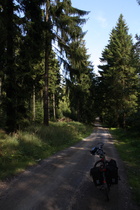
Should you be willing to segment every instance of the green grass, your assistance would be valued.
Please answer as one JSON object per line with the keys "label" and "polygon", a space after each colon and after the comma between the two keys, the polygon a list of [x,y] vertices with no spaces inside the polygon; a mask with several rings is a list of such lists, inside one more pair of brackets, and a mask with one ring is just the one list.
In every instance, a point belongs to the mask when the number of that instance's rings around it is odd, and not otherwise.
{"label": "green grass", "polygon": [[138,131],[131,130],[115,129],[111,129],[111,132],[116,140],[115,143],[116,146],[119,152],[122,159],[125,163],[126,165],[126,169],[130,186],[132,190],[132,194],[134,199],[137,203],[139,206],[140,204],[140,199],[139,201],[140,195],[140,132]]}
{"label": "green grass", "polygon": [[15,135],[11,136],[5,134],[4,131],[0,130],[0,179],[2,180],[8,177],[8,178],[13,176],[25,170],[27,167],[38,163],[38,161],[46,158],[61,150],[66,148],[76,143],[89,135],[93,130],[93,128],[82,124],[77,122],[68,122],[70,123],[62,122],[58,122],[56,123],[50,123],[50,127],[42,126],[29,126],[26,130],[17,132]]}

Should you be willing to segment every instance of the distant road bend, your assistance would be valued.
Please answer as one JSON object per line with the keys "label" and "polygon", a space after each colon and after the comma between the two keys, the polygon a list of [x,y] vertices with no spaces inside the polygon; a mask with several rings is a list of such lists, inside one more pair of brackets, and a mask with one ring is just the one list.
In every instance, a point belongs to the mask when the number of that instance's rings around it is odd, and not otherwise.
{"label": "distant road bend", "polygon": [[[138,208],[132,203],[130,190],[128,185],[126,179],[125,171],[123,163],[120,159],[113,144],[113,141],[107,129],[97,125],[92,134],[77,144],[63,151],[59,152],[53,156],[49,158],[44,160],[38,165],[26,171],[22,174],[9,183],[0,183],[0,210],[137,210]],[[105,201],[104,197],[101,192],[95,187],[89,175],[90,169],[97,158],[90,155],[89,150],[99,142],[104,142],[104,148],[108,159],[113,158],[117,161],[119,169],[119,173],[121,177],[121,180],[117,186],[112,186],[110,193],[110,202]]]}

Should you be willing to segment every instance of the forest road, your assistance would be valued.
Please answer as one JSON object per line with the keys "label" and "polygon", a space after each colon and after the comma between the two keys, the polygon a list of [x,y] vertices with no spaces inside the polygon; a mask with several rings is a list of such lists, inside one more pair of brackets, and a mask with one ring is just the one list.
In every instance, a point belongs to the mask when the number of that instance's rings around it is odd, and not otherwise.
{"label": "forest road", "polygon": [[[77,144],[69,148],[58,153],[43,161],[38,165],[27,170],[22,174],[18,176],[8,184],[0,183],[0,210],[137,210],[138,208],[132,203],[130,189],[127,183],[125,171],[123,163],[119,157],[115,148],[113,144],[113,141],[107,129],[97,126],[92,134]],[[89,174],[90,169],[93,165],[97,158],[92,156],[89,151],[93,147],[100,141],[104,142],[104,149],[106,153],[107,159],[112,158],[116,160],[119,168],[119,174],[121,178],[118,185],[112,186],[110,192],[110,201],[108,202],[106,201],[104,196],[100,190],[95,187]]]}

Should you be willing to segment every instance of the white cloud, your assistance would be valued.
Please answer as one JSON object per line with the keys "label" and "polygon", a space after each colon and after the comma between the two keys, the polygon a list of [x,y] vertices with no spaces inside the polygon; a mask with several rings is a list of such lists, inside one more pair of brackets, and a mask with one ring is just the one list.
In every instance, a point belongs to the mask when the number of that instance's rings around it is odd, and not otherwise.
{"label": "white cloud", "polygon": [[106,28],[108,25],[107,19],[100,15],[99,14],[96,18],[96,19],[100,24],[102,28]]}
{"label": "white cloud", "polygon": [[94,59],[93,63],[94,67],[94,70],[95,74],[98,74],[98,65],[100,65],[101,64],[99,59]]}

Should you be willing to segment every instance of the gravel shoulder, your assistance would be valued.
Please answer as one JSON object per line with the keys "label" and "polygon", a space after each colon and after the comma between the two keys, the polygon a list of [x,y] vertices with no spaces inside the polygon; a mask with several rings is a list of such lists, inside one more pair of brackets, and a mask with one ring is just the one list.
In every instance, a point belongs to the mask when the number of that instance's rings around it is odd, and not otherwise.
{"label": "gravel shoulder", "polygon": [[[121,160],[114,146],[113,140],[107,129],[99,126],[97,126],[92,134],[77,144],[54,155],[49,158],[42,161],[36,166],[29,169],[9,182],[0,182],[0,209],[3,210],[93,210],[136,210],[140,209],[132,202],[131,195],[131,191],[127,182],[127,178],[125,172],[125,165]],[[110,202],[106,201],[101,191],[95,187],[89,174],[90,169],[98,158],[90,155],[89,150],[99,142],[103,142],[105,151],[108,159],[112,158],[116,160],[119,168],[119,174],[121,178],[118,185],[112,186],[110,192]]]}

